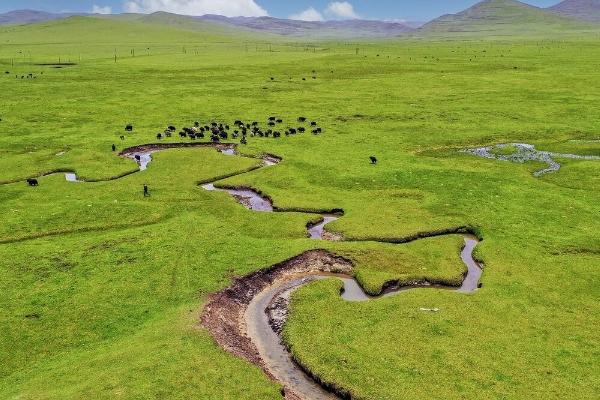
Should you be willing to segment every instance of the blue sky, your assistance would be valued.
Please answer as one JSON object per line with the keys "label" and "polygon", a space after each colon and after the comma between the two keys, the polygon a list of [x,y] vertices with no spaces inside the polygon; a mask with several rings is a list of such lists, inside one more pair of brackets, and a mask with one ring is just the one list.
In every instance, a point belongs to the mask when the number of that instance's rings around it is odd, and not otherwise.
{"label": "blue sky", "polygon": [[[280,17],[300,16],[304,19],[344,19],[352,16],[371,19],[426,21],[446,13],[454,13],[475,4],[478,0],[352,0],[342,1],[320,0],[0,0],[0,12],[26,8],[50,11],[74,11],[89,12],[97,5],[96,11],[117,13],[125,11],[133,11],[150,12],[160,8],[166,11],[194,14],[216,13],[234,15],[260,15],[266,13],[271,16]],[[545,7],[555,4],[560,0],[528,0],[529,4]]]}

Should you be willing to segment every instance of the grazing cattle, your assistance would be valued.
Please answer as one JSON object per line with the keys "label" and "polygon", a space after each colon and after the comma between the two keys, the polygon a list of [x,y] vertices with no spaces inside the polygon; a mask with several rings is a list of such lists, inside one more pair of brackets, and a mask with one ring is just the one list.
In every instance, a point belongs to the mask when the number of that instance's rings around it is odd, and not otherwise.
{"label": "grazing cattle", "polygon": [[279,132],[274,132],[273,135],[274,138],[279,138],[281,137],[281,133]]}
{"label": "grazing cattle", "polygon": [[269,121],[275,121],[276,119],[276,117],[269,117]]}
{"label": "grazing cattle", "polygon": [[158,133],[156,136],[156,137],[158,140],[162,140],[163,137],[161,133]]}
{"label": "grazing cattle", "polygon": [[302,78],[303,81],[306,81],[306,78]]}
{"label": "grazing cattle", "polygon": [[215,143],[221,142],[220,141],[220,137],[217,135],[213,134],[211,137],[211,141]]}
{"label": "grazing cattle", "polygon": [[312,132],[314,135],[318,135],[319,133],[317,129],[313,129],[315,130],[312,130]]}
{"label": "grazing cattle", "polygon": [[200,123],[196,121],[195,123],[194,121],[194,126],[197,127],[201,126],[200,125]]}
{"label": "grazing cattle", "polygon": [[168,130],[173,131],[173,133],[176,129],[176,127],[171,125],[169,127],[168,125]]}
{"label": "grazing cattle", "polygon": [[322,133],[322,129],[320,127],[315,130],[319,133]]}
{"label": "grazing cattle", "polygon": [[256,121],[252,122],[252,126],[256,127],[257,125],[258,127],[258,123],[259,122]]}
{"label": "grazing cattle", "polygon": [[179,131],[179,136],[182,138],[184,138],[188,135],[183,131],[181,131],[180,133]]}
{"label": "grazing cattle", "polygon": [[196,135],[192,133],[192,134],[189,135],[189,137],[191,140],[195,140],[196,139]]}
{"label": "grazing cattle", "polygon": [[112,144],[112,150],[113,152],[116,151],[116,145],[114,144]]}
{"label": "grazing cattle", "polygon": [[290,134],[295,134],[297,133],[296,129],[292,128],[289,129]]}
{"label": "grazing cattle", "polygon": [[125,136],[120,136],[120,140],[123,140],[121,141],[125,140]]}
{"label": "grazing cattle", "polygon": [[225,125],[225,130],[230,130],[230,126],[229,125]]}
{"label": "grazing cattle", "polygon": [[205,136],[204,132],[201,132],[197,134],[196,137],[200,138],[204,138]]}
{"label": "grazing cattle", "polygon": [[237,119],[234,123],[235,126],[238,126],[242,124],[242,121],[238,120]]}
{"label": "grazing cattle", "polygon": [[32,187],[37,186],[39,186],[39,183],[37,179],[33,178],[28,178],[27,180],[27,184]]}
{"label": "grazing cattle", "polygon": [[237,139],[239,136],[238,132],[236,131],[232,134],[232,138],[235,139]]}
{"label": "grazing cattle", "polygon": [[165,133],[165,135],[167,138],[171,138],[172,136],[172,132],[169,131]]}
{"label": "grazing cattle", "polygon": [[274,81],[274,77],[271,77],[270,80],[273,81]]}
{"label": "grazing cattle", "polygon": [[246,136],[245,137],[244,135],[240,141],[241,144],[246,145],[247,145],[247,141]]}
{"label": "grazing cattle", "polygon": [[277,124],[273,121],[271,121],[267,124],[272,127],[276,125]]}
{"label": "grazing cattle", "polygon": [[298,121],[302,123],[306,122],[306,117],[300,117],[299,116]]}
{"label": "grazing cattle", "polygon": [[217,123],[216,122],[212,122],[214,123],[211,123],[212,128],[213,127],[217,127]]}
{"label": "grazing cattle", "polygon": [[275,121],[279,124],[283,123],[283,120],[282,119],[278,119]]}
{"label": "grazing cattle", "polygon": [[376,165],[378,161],[376,157],[375,156],[371,156],[370,159],[372,165]]}
{"label": "grazing cattle", "polygon": [[317,127],[317,122],[313,121],[311,122],[311,126],[315,127],[316,125]]}
{"label": "grazing cattle", "polygon": [[298,132],[303,133],[307,130],[303,127],[299,127],[298,130]]}
{"label": "grazing cattle", "polygon": [[132,130],[133,132],[133,125],[129,124],[127,126],[126,124],[125,131],[131,132]]}

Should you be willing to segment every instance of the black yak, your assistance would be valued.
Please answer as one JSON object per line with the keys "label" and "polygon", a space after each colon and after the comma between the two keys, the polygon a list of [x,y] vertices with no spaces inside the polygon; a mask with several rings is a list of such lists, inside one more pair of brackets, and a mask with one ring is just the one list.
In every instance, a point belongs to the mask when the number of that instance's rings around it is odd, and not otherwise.
{"label": "black yak", "polygon": [[28,178],[27,180],[27,184],[32,187],[40,185],[37,179],[33,178]]}

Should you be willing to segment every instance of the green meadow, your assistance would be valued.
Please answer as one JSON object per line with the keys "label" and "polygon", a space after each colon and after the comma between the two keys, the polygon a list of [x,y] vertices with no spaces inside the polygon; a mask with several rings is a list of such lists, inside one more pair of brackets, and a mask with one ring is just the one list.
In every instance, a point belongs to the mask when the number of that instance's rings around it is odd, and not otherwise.
{"label": "green meadow", "polygon": [[[598,334],[600,323],[600,161],[560,159],[562,170],[536,179],[537,162],[520,164],[477,158],[460,149],[511,142],[535,144],[539,150],[600,156],[600,49],[595,35],[577,34],[564,38],[443,41],[422,39],[307,43],[235,32],[208,24],[203,28],[122,20],[74,18],[56,22],[0,28],[0,216],[0,399],[281,399],[280,388],[257,367],[222,351],[199,322],[209,295],[230,285],[231,280],[319,247],[354,260],[358,281],[373,294],[389,280],[430,279],[456,285],[464,272],[458,235],[395,245],[370,242],[462,226],[474,227],[483,239],[475,255],[484,262],[483,288],[472,295],[425,288],[363,303],[343,302],[336,279],[312,283],[295,293],[284,336],[296,359],[324,380],[347,390],[357,399],[596,399],[600,396]],[[305,226],[316,216],[302,213],[259,213],[248,211],[226,193],[204,191],[198,184],[255,168],[260,160],[222,155],[212,149],[175,149],[157,153],[148,170],[111,181],[137,168],[134,162],[111,151],[154,142],[167,125],[190,126],[195,122],[265,121],[273,114],[292,127],[300,115],[318,122],[324,133],[252,139],[238,150],[247,155],[276,154],[283,163],[223,180],[222,184],[250,186],[270,196],[279,209],[344,210],[346,215],[326,228],[358,242],[318,242],[307,239]],[[87,183],[68,183],[60,173],[39,178],[40,187],[28,187],[24,179],[59,171],[73,171]],[[141,195],[144,183],[150,187],[151,197]],[[369,164],[371,154],[380,159],[377,166]],[[59,60],[77,65],[55,67]],[[436,307],[437,314],[420,310]],[[123,131],[130,122],[134,132]]]}

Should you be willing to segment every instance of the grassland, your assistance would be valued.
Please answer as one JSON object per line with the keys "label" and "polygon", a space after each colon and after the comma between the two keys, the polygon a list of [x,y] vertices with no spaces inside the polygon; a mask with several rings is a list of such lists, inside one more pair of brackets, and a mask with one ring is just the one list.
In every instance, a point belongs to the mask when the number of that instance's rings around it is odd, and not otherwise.
{"label": "grassland", "polygon": [[[395,238],[464,224],[478,227],[484,238],[477,255],[485,260],[484,289],[471,296],[425,289],[363,304],[345,303],[338,298],[336,281],[318,282],[297,292],[285,336],[295,355],[314,371],[365,399],[426,398],[598,398],[600,366],[597,346],[600,244],[600,162],[565,160],[561,172],[534,179],[535,165],[506,163],[472,157],[455,150],[486,144],[516,142],[534,143],[538,149],[600,155],[597,103],[600,98],[599,49],[594,40],[446,42],[422,41],[389,41],[357,44],[321,43],[309,52],[295,43],[276,42],[268,52],[264,41],[246,43],[248,38],[126,22],[76,18],[37,26],[3,28],[0,34],[3,95],[0,111],[0,182],[22,181],[0,186],[0,310],[0,399],[144,398],[279,399],[279,388],[256,368],[221,351],[198,323],[198,315],[209,294],[229,285],[230,278],[266,267],[311,248],[324,247],[356,260],[360,280],[374,291],[385,280],[425,274],[452,281],[462,272],[455,238],[431,239],[407,246],[363,243],[317,243],[305,238],[304,225],[315,217],[304,214],[261,214],[246,211],[225,194],[201,191],[195,183],[253,167],[254,160],[226,157],[208,149],[172,150],[158,154],[149,170],[116,181],[69,184],[59,175],[40,178],[40,188],[28,188],[21,179],[54,170],[72,170],[90,181],[118,176],[136,167],[110,150],[151,142],[167,124],[189,125],[194,121],[263,120],[274,113],[288,122],[302,115],[319,121],[325,134],[275,139],[251,139],[244,153],[274,153],[285,159],[280,165],[225,180],[262,189],[282,208],[345,209],[346,215],[329,227],[350,239]],[[58,69],[34,64],[56,62],[59,56],[79,65]],[[126,123],[134,123],[135,131],[120,141]],[[140,189],[147,182],[153,195],[145,200]],[[420,307],[439,307],[440,313],[421,313]],[[378,156],[379,166],[369,165],[368,156]],[[37,79],[19,79],[32,72]],[[457,250],[454,260],[445,250]]]}

